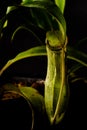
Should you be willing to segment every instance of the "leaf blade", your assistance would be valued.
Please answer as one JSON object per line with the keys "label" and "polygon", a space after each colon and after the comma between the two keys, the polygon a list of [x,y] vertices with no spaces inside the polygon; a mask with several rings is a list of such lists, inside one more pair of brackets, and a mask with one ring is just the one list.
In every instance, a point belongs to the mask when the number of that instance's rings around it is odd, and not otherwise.
{"label": "leaf blade", "polygon": [[[49,14],[53,17],[54,17],[57,22],[59,24],[59,28],[61,25],[61,30],[64,34],[64,38],[66,35],[66,23],[65,18],[64,18],[62,13],[61,12],[59,7],[54,4],[52,3],[54,2],[37,1],[31,1],[33,2],[29,2],[26,4],[21,4],[21,6],[32,8],[36,8],[43,9],[49,13],[47,14]],[[44,18],[43,19],[44,21]]]}
{"label": "leaf blade", "polygon": [[40,112],[44,111],[45,107],[44,103],[44,99],[42,95],[40,94],[39,93],[37,90],[31,87],[28,87],[24,86],[26,87],[21,87],[19,88],[21,92],[31,103],[36,109]]}
{"label": "leaf blade", "polygon": [[8,61],[0,71],[0,75],[2,75],[3,72],[10,66],[14,63],[25,58],[27,58],[35,56],[46,56],[46,50],[45,46],[36,46],[38,47],[34,47],[30,49],[20,53],[14,58]]}
{"label": "leaf blade", "polygon": [[76,49],[72,47],[69,47],[68,45],[67,50],[67,58],[71,60],[73,60],[77,62],[86,67],[87,67],[87,54],[86,54],[83,52]]}
{"label": "leaf blade", "polygon": [[66,0],[55,0],[56,5],[59,6],[60,9],[63,14],[64,12],[65,4]]}

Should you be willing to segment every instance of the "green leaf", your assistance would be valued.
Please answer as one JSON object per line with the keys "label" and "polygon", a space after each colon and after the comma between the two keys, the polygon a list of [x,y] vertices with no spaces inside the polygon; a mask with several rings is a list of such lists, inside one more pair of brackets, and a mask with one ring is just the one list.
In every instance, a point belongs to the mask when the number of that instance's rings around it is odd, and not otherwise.
{"label": "green leaf", "polygon": [[28,104],[30,109],[31,109],[32,115],[32,121],[31,128],[32,130],[34,126],[34,122],[35,112],[34,110],[37,110],[37,113],[38,111],[40,115],[41,113],[43,117],[44,115],[45,109],[45,105],[43,96],[40,94],[39,93],[36,89],[32,88],[33,87],[23,86],[19,87],[14,85],[14,84],[9,83],[4,85],[0,88],[0,96],[4,93],[9,93],[9,95],[16,94],[20,96],[21,97],[23,97]]}
{"label": "green leaf", "polygon": [[12,42],[15,38],[15,36],[19,30],[23,30],[23,29],[29,32],[36,38],[38,42],[42,44],[42,42],[38,36],[33,32],[34,31],[29,28],[23,25],[21,26],[18,27],[18,29],[17,27],[13,33],[12,38],[11,36],[11,40]]}
{"label": "green leaf", "polygon": [[35,109],[36,109],[40,112],[43,112],[45,109],[44,99],[42,95],[40,94],[39,93],[37,90],[31,87],[28,87],[24,86],[26,87],[21,87],[19,88],[22,94],[28,99]]}
{"label": "green leaf", "polygon": [[21,16],[24,16],[21,18],[26,19],[24,20],[28,23],[26,24],[31,23],[32,23],[32,24],[41,28],[47,31],[49,30],[53,30],[52,29],[61,31],[61,33],[64,40],[66,37],[66,22],[64,17],[60,9],[57,5],[52,2],[48,0],[47,1],[45,0],[46,1],[41,0],[41,1],[39,0],[37,1],[32,1],[22,2],[21,5],[13,7],[9,7],[12,8],[10,12],[8,11],[9,12],[8,15],[9,16],[13,14],[14,12],[15,14],[15,10],[20,9],[18,10],[22,9],[20,8],[21,6],[23,10],[23,7],[26,8],[27,12],[28,11],[27,13],[30,13],[26,16],[28,17],[23,17],[25,16],[21,14]]}
{"label": "green leaf", "polygon": [[84,79],[81,74],[81,77],[78,73],[80,72],[80,74],[83,67],[83,70],[86,66],[87,68],[87,54],[86,54],[82,51],[80,51],[77,49],[70,47],[68,47],[67,50],[67,60],[68,58],[67,62],[67,66],[69,62],[70,64],[70,66],[68,68],[68,75],[67,73],[68,79],[69,77],[72,82],[77,80],[81,80]]}
{"label": "green leaf", "polygon": [[62,13],[64,13],[65,4],[66,0],[55,0],[55,4],[59,7]]}
{"label": "green leaf", "polygon": [[[37,25],[41,28],[45,30],[47,30],[48,28],[48,30],[54,26],[53,22],[52,21],[52,17],[51,16],[47,14],[47,12],[40,8],[35,7],[34,9],[30,9],[31,11],[32,18],[36,19],[33,21],[36,22]],[[31,2],[32,3],[36,1],[38,0],[34,0],[27,1],[29,0],[23,0],[22,3],[24,6],[26,4],[27,5]],[[44,2],[42,3],[46,2],[44,3],[49,2],[51,1],[49,0],[39,0],[37,1],[40,2]],[[38,14],[40,15],[37,15]]]}
{"label": "green leaf", "polygon": [[[31,16],[33,17],[31,17],[33,25],[34,25],[46,31],[54,27],[53,21],[51,16],[45,11],[43,9],[37,8],[33,8],[29,10],[31,10]],[[30,20],[28,19],[27,19],[28,21]],[[38,14],[40,15],[37,15]]]}
{"label": "green leaf", "polygon": [[68,45],[67,50],[67,58],[71,60],[73,60],[77,62],[86,67],[87,67],[87,54],[86,54],[83,52],[76,49],[72,47],[69,47]]}
{"label": "green leaf", "polygon": [[[32,120],[31,129],[33,129],[34,125],[34,112],[31,102],[32,96],[35,95],[36,90],[35,92],[32,87],[30,90],[31,95],[32,95],[30,99],[25,96],[20,90],[18,87],[13,84],[9,83],[7,84],[6,84],[1,87],[0,88],[0,97],[2,94],[9,93],[9,95],[15,94],[21,96],[19,97],[23,97],[28,104],[30,109],[31,109],[32,115]],[[29,89],[27,90],[29,91]],[[29,92],[27,93],[29,94]],[[36,96],[35,98],[37,98]],[[37,95],[38,97],[38,94]],[[9,98],[8,97],[8,99],[9,99]],[[1,98],[1,100],[2,100],[2,99]]]}
{"label": "green leaf", "polygon": [[45,56],[46,54],[46,50],[45,46],[36,46],[38,47],[34,47],[25,51],[20,53],[14,58],[8,61],[5,65],[0,71],[0,74],[1,76],[3,72],[10,66],[14,63],[25,58],[27,58],[35,56]]}
{"label": "green leaf", "polygon": [[7,14],[8,14],[12,11],[16,10],[17,8],[17,6],[8,6],[6,13]]}
{"label": "green leaf", "polygon": [[71,65],[70,69],[69,67],[68,70],[68,76],[72,75],[74,73],[78,70],[84,65],[81,64],[76,62],[76,64],[75,65]]}
{"label": "green leaf", "polygon": [[5,22],[7,17],[5,16],[1,19],[0,20],[0,36],[1,38],[1,33]]}
{"label": "green leaf", "polygon": [[[63,37],[66,37],[66,22],[62,13],[60,10],[60,8],[54,4],[53,3],[53,2],[38,1],[31,1],[33,2],[29,2],[25,4],[21,4],[21,6],[26,7],[32,8],[36,8],[40,10],[41,9],[42,9],[48,13],[48,14],[52,16],[52,17],[58,24],[63,35]],[[44,21],[44,16],[43,19]],[[57,31],[57,28],[56,29]]]}

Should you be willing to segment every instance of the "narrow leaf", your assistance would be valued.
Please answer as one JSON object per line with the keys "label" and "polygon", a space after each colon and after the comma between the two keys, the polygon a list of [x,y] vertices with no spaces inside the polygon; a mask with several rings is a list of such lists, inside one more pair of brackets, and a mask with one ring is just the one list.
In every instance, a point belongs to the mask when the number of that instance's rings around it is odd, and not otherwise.
{"label": "narrow leaf", "polygon": [[24,86],[26,87],[21,87],[19,88],[21,92],[31,103],[39,112],[43,112],[45,109],[44,99],[42,95],[40,95],[38,91],[31,87],[28,87]]}
{"label": "narrow leaf", "polygon": [[0,20],[0,36],[1,38],[1,33],[5,22],[6,20],[6,16],[5,16],[1,19]]}
{"label": "narrow leaf", "polygon": [[59,7],[62,13],[64,13],[65,3],[66,0],[55,0],[55,4]]}
{"label": "narrow leaf", "polygon": [[[28,98],[23,94],[22,93],[18,87],[13,84],[9,83],[4,85],[0,88],[0,95],[2,95],[4,93],[9,93],[10,95],[15,94],[20,95],[18,96],[23,97],[28,104],[31,110],[32,114],[32,120],[31,129],[33,129],[34,125],[34,112],[32,106],[30,102],[30,99]],[[31,89],[31,94],[33,95],[34,90],[33,92]]]}
{"label": "narrow leaf", "polygon": [[69,76],[73,73],[74,73],[84,65],[81,64],[76,62],[76,64],[71,66],[72,67],[68,68],[68,76]]}
{"label": "narrow leaf", "polygon": [[74,48],[68,46],[67,51],[67,58],[71,60],[73,60],[81,64],[86,67],[87,67],[87,54],[85,54],[85,53]]}
{"label": "narrow leaf", "polygon": [[[56,20],[58,24],[61,29],[62,33],[65,33],[63,34],[65,38],[66,34],[66,22],[62,14],[62,12],[61,12],[59,7],[58,7],[54,4],[52,3],[54,2],[37,1],[31,1],[33,2],[29,2],[25,4],[21,4],[21,6],[33,8],[45,9],[43,10],[48,12],[48,14],[49,14]],[[44,18],[43,19],[44,21]]]}
{"label": "narrow leaf", "polygon": [[38,42],[42,44],[42,41],[40,39],[32,30],[25,26],[19,26],[18,29],[17,27],[13,33],[12,38],[11,36],[11,41],[13,41],[15,37],[15,35],[16,35],[18,31],[23,29],[29,32],[36,38]]}
{"label": "narrow leaf", "polygon": [[45,46],[36,46],[38,47],[34,47],[30,49],[20,53],[14,58],[8,61],[5,65],[0,71],[0,75],[2,75],[3,72],[10,66],[14,63],[25,58],[27,58],[35,56],[45,56],[46,54],[46,50]]}

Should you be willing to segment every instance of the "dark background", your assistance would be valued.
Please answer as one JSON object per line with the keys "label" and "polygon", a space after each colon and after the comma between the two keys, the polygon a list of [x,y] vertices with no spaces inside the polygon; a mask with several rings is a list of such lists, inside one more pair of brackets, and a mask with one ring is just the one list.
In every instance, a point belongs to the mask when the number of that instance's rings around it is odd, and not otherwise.
{"label": "dark background", "polygon": [[70,44],[69,42],[70,45],[71,43],[73,47],[74,43],[75,45],[77,41],[82,39],[83,38],[87,37],[87,1],[85,0],[66,0],[65,15],[66,20],[67,24],[67,31],[69,39]]}

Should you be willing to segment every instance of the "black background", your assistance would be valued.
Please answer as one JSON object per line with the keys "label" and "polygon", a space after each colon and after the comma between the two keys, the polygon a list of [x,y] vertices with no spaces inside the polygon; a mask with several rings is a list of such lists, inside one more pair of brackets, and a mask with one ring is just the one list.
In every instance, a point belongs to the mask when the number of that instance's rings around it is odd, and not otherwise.
{"label": "black background", "polygon": [[69,44],[72,44],[73,47],[79,39],[80,41],[81,39],[87,37],[87,1],[85,0],[66,0],[65,15],[66,20],[67,24],[67,31],[69,40]]}

